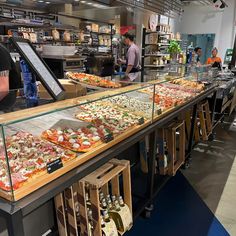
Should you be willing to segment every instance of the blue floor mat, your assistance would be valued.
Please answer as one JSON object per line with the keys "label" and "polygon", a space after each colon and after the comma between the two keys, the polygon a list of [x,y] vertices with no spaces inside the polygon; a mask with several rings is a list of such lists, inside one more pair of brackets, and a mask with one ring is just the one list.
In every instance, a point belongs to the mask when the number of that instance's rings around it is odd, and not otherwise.
{"label": "blue floor mat", "polygon": [[150,219],[146,219],[138,218],[136,221],[132,230],[125,235],[130,236],[229,236],[229,234],[215,217],[189,183],[180,171],[175,177],[171,178],[159,193],[155,201],[155,208]]}

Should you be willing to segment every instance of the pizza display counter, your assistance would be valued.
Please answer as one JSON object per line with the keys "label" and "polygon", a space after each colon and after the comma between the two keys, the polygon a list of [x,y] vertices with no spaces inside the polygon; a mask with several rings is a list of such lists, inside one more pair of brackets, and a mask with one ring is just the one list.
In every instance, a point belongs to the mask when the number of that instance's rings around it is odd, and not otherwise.
{"label": "pizza display counter", "polygon": [[[172,121],[187,110],[197,106],[197,104],[215,91],[215,86],[204,87],[204,85],[182,79],[177,81],[143,84],[137,84],[114,90],[106,91],[74,99],[70,99],[52,104],[0,116],[1,128],[0,189],[0,210],[6,217],[13,230],[21,231],[23,222],[14,226],[14,216],[20,212],[20,217],[33,211],[41,205],[52,198],[61,191],[100,166],[141,140],[148,136],[150,137],[149,149],[150,155],[149,165],[154,166],[153,161],[156,157],[156,129],[162,125]],[[191,151],[193,135],[193,130],[190,131],[189,144],[186,145],[186,152]],[[153,189],[153,181],[150,177],[149,187]],[[155,174],[150,169],[150,175]],[[150,202],[152,195],[146,201]],[[16,236],[22,234],[14,232]]]}

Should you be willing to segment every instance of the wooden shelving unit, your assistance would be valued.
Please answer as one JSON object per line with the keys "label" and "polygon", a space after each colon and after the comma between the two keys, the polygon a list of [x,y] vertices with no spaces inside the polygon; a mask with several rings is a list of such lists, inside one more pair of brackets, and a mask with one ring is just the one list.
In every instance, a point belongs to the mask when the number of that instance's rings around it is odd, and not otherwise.
{"label": "wooden shelving unit", "polygon": [[[169,57],[169,54],[165,53],[152,53],[154,54],[148,53],[146,53],[146,49],[149,47],[156,47],[156,51],[159,52],[157,51],[161,48],[167,48],[170,44],[169,45],[169,40],[168,38],[168,42],[159,42],[160,37],[162,36],[171,35],[171,33],[154,31],[147,30],[146,28],[143,28],[142,48],[142,59],[141,63],[142,69],[141,79],[143,82],[144,78],[145,70],[148,68],[163,70],[167,65],[168,64],[145,64],[145,59],[149,57],[152,58],[158,58]],[[148,42],[146,44],[147,36],[151,34],[157,34],[157,41],[156,43]]]}

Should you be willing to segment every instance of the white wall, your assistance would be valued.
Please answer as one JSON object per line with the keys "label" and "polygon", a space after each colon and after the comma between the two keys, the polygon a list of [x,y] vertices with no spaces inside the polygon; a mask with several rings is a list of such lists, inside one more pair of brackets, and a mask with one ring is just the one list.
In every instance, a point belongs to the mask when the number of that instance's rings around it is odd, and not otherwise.
{"label": "white wall", "polygon": [[219,50],[219,54],[223,59],[227,48],[231,48],[233,47],[235,27],[234,24],[235,20],[236,2],[235,0],[226,0],[229,7],[224,9],[223,11],[215,8],[211,6],[199,6],[192,4],[188,6],[184,7],[184,11],[180,25],[180,32],[183,34],[203,34],[212,33],[216,35],[215,41],[215,45]]}

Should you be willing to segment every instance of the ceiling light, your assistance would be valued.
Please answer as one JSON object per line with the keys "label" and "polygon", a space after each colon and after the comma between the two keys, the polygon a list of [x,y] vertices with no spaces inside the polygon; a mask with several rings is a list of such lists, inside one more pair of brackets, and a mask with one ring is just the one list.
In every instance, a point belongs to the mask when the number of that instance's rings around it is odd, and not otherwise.
{"label": "ceiling light", "polygon": [[81,3],[85,3],[87,2],[83,0],[81,1],[79,2]]}
{"label": "ceiling light", "polygon": [[89,5],[92,5],[92,3],[90,2],[86,3]]}
{"label": "ceiling light", "polygon": [[39,0],[38,3],[43,3],[44,1],[43,0]]}
{"label": "ceiling light", "polygon": [[44,3],[49,4],[52,3],[48,1]]}

